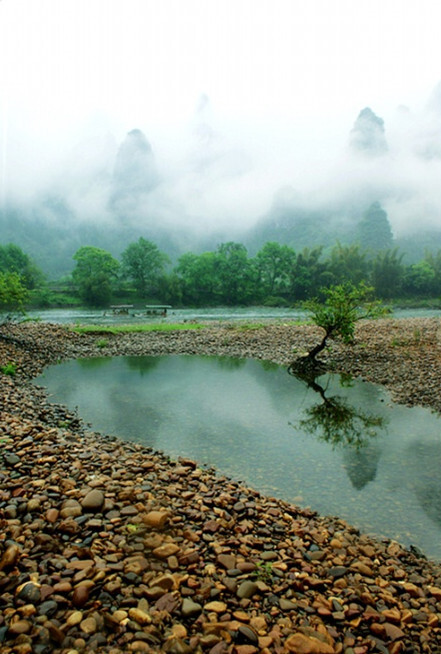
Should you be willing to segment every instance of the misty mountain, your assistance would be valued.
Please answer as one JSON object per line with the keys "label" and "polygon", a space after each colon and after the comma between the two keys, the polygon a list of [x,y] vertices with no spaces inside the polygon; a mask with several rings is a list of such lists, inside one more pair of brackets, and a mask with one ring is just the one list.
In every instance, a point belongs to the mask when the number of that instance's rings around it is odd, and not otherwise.
{"label": "misty mountain", "polygon": [[361,111],[356,120],[353,128],[350,133],[350,148],[356,153],[362,153],[369,156],[376,156],[381,155],[388,151],[388,148],[385,136],[384,120],[376,115],[368,106]]}
{"label": "misty mountain", "polygon": [[351,242],[356,239],[356,219],[348,207],[333,207],[312,209],[304,204],[292,188],[284,188],[279,190],[275,195],[273,203],[268,214],[258,221],[255,227],[249,231],[246,240],[251,252],[257,252],[266,241],[276,241],[289,246],[298,251],[308,247],[333,245],[338,240],[343,243]]}
{"label": "misty mountain", "polygon": [[72,256],[81,245],[92,245],[106,249],[118,258],[126,246],[142,237],[152,241],[175,262],[183,252],[214,250],[222,242],[234,240],[244,243],[252,256],[267,240],[289,245],[297,251],[320,245],[328,250],[338,241],[343,244],[360,243],[361,247],[370,247],[363,220],[370,208],[377,207],[377,217],[383,220],[385,244],[402,248],[407,262],[419,260],[427,247],[433,250],[441,248],[441,201],[439,195],[439,181],[441,177],[441,84],[434,92],[423,116],[401,109],[386,128],[384,120],[367,107],[358,114],[352,126],[348,125],[347,141],[341,144],[341,153],[326,170],[312,171],[307,179],[302,169],[293,169],[290,184],[277,185],[277,175],[265,177],[270,168],[260,170],[250,151],[223,136],[222,131],[213,127],[208,99],[204,97],[180,159],[170,164],[139,128],[132,129],[119,144],[108,134],[90,138],[67,156],[65,165],[55,178],[26,199],[17,193],[5,199],[0,210],[0,243],[15,242],[53,279],[69,273],[74,267]]}
{"label": "misty mountain", "polygon": [[123,220],[127,215],[131,216],[140,210],[140,206],[147,195],[158,185],[160,180],[152,147],[142,131],[138,129],[132,129],[118,149],[111,185],[109,204],[110,209]]}

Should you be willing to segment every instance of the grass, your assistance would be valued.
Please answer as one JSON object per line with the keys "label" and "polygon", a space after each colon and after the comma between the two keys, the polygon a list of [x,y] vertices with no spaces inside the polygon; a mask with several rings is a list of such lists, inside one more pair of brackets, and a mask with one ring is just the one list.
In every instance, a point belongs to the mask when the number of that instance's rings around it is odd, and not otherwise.
{"label": "grass", "polygon": [[419,329],[415,329],[411,337],[404,339],[393,338],[391,342],[391,347],[400,347],[412,345],[418,345],[421,343],[422,337],[421,331]]}
{"label": "grass", "polygon": [[101,326],[103,325],[89,325],[77,326],[73,328],[74,332],[82,334],[97,334],[99,335],[106,334],[137,333],[157,331],[167,331],[203,329],[205,326],[199,323],[178,323],[174,324],[162,323],[150,323],[148,324],[124,325]]}
{"label": "grass", "polygon": [[16,373],[16,364],[11,362],[8,363],[2,366],[0,366],[0,370],[3,374],[11,376],[14,376]]}

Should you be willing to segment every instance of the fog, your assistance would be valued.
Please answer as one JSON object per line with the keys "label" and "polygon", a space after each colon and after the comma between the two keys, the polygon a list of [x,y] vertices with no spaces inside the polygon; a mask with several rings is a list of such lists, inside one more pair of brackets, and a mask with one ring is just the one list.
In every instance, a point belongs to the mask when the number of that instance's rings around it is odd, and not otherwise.
{"label": "fog", "polygon": [[441,48],[437,27],[437,3],[427,0],[406,2],[406,12],[399,1],[293,0],[218,2],[162,0],[60,0],[55,4],[49,0],[3,0],[0,4],[0,55],[5,69],[1,93],[0,196],[4,213],[15,206],[28,221],[37,216],[46,222],[114,226],[122,223],[147,236],[153,226],[201,236],[214,232],[234,238],[272,214],[280,198],[294,209],[315,210],[330,209],[348,220],[361,215],[373,201],[379,200],[388,214],[395,237],[440,226],[441,132]]}

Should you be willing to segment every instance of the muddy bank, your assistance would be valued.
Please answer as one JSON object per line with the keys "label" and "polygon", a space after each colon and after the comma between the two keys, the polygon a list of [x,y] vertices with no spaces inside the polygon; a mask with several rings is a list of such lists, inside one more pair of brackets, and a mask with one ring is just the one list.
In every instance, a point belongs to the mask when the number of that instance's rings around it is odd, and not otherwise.
{"label": "muddy bank", "polygon": [[[161,651],[253,654],[257,652],[293,652],[317,654],[366,654],[370,652],[441,652],[441,569],[393,542],[372,540],[337,518],[324,518],[246,488],[184,459],[174,462],[139,445],[120,442],[85,430],[79,419],[60,407],[48,406],[44,392],[28,383],[49,362],[71,357],[134,354],[220,354],[267,359],[284,364],[316,342],[318,332],[312,327],[273,325],[257,330],[211,325],[207,330],[120,336],[78,336],[61,327],[27,324],[9,329],[10,342],[0,342],[0,365],[13,361],[18,366],[15,377],[0,375],[1,408],[0,421],[0,644],[1,652],[157,652]],[[326,358],[337,369],[389,386],[396,400],[440,409],[439,389],[441,378],[438,320],[414,319],[404,321],[384,320],[358,326],[356,344],[348,349],[335,344]]]}

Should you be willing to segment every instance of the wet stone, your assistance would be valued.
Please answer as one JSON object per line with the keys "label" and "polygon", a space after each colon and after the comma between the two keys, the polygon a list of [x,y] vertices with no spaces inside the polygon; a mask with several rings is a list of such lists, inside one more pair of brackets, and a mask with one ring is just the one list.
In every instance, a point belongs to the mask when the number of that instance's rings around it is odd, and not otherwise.
{"label": "wet stone", "polygon": [[181,608],[181,612],[184,617],[193,617],[200,614],[202,610],[202,606],[199,603],[195,602],[189,598],[184,598]]}
{"label": "wet stone", "polygon": [[243,598],[249,598],[253,596],[258,590],[258,584],[250,580],[246,580],[242,582],[237,590],[237,596],[242,599]]}
{"label": "wet stone", "polygon": [[44,615],[48,617],[52,617],[55,613],[57,611],[58,605],[56,601],[52,600],[48,600],[46,601],[41,603],[38,608],[38,611],[40,615]]}
{"label": "wet stone", "polygon": [[83,499],[81,503],[82,508],[87,512],[99,512],[104,504],[104,495],[101,490],[95,489],[90,490]]}
{"label": "wet stone", "polygon": [[347,574],[348,570],[348,568],[344,566],[335,566],[331,568],[330,568],[328,572],[329,576],[330,576],[336,579],[342,577]]}
{"label": "wet stone", "polygon": [[20,463],[21,459],[16,454],[8,453],[7,453],[3,455],[4,462],[5,460],[6,465],[11,466],[13,466],[19,463]]}
{"label": "wet stone", "polygon": [[20,588],[18,589],[17,596],[19,599],[25,602],[34,604],[40,601],[41,594],[39,586],[31,582],[25,584]]}

